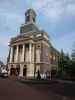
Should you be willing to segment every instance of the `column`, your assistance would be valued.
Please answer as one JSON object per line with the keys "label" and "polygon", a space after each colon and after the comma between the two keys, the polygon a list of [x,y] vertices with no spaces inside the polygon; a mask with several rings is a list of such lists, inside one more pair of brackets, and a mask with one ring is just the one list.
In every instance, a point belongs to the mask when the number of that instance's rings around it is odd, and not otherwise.
{"label": "column", "polygon": [[19,76],[22,77],[23,77],[23,66],[24,65],[20,64],[20,71]]}
{"label": "column", "polygon": [[20,61],[24,62],[25,50],[25,44],[23,44],[22,53],[22,60]]}
{"label": "column", "polygon": [[32,61],[34,64],[34,44],[32,47]]}
{"label": "column", "polygon": [[10,50],[10,64],[12,62],[13,56],[13,47],[11,47]]}
{"label": "column", "polygon": [[19,46],[17,44],[16,49],[16,60],[15,58],[16,62],[18,62],[18,58],[19,48],[18,50]]}
{"label": "column", "polygon": [[10,72],[11,66],[12,65],[8,64],[8,75],[10,75]]}
{"label": "column", "polygon": [[29,60],[31,64],[31,55],[32,51],[31,53],[32,45],[30,42],[29,47]]}

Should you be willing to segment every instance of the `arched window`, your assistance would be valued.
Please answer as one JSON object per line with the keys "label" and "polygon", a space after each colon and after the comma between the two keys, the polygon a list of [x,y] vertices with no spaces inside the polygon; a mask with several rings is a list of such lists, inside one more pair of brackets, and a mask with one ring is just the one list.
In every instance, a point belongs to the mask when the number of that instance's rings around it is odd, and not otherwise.
{"label": "arched window", "polygon": [[30,16],[27,16],[26,18],[26,22],[29,22]]}
{"label": "arched window", "polygon": [[27,77],[26,76],[27,72],[27,67],[28,66],[24,65],[23,72],[23,76]]}
{"label": "arched window", "polygon": [[16,65],[16,74],[19,75],[20,69],[20,65]]}

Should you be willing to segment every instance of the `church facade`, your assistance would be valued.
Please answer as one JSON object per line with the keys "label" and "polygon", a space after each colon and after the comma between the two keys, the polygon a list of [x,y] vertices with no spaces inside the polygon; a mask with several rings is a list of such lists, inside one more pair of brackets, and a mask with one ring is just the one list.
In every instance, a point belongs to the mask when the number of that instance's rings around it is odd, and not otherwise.
{"label": "church facade", "polygon": [[25,24],[23,24],[20,28],[20,34],[17,36],[13,38],[11,38],[9,48],[10,46],[8,60],[8,65],[9,75],[14,75],[12,74],[16,75],[16,74],[21,77],[25,76],[26,77],[35,77],[38,70],[39,70],[41,74],[43,74],[47,72],[51,72],[52,69],[58,70],[58,66],[59,52],[54,48],[50,42],[49,37],[49,35],[44,31],[39,29],[36,25],[36,14],[34,10],[32,9],[28,9],[25,14]]}

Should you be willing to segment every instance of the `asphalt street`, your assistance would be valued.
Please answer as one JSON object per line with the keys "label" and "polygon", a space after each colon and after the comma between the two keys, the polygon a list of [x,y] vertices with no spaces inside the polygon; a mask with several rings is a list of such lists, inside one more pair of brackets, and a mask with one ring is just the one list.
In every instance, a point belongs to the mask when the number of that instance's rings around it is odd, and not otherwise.
{"label": "asphalt street", "polygon": [[[0,78],[0,100],[75,100],[74,95],[74,93],[70,93],[72,94],[70,95],[67,93],[67,96],[65,92],[67,92],[68,92],[70,88],[68,89],[68,86],[67,88],[68,90],[67,89],[64,93],[64,90],[63,90],[66,86],[62,84],[63,85],[58,84],[54,84],[44,85],[46,84],[42,85],[43,84],[39,85],[38,84],[36,85],[30,85],[21,83],[15,80],[7,79]],[[73,86],[72,88],[74,89],[75,87]]]}

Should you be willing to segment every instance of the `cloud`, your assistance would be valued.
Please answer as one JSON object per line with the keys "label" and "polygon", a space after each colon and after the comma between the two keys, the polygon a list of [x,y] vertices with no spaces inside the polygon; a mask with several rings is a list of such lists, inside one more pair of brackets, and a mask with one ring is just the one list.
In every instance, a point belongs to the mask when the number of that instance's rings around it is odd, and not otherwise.
{"label": "cloud", "polygon": [[2,60],[5,64],[7,62],[7,58],[9,50],[9,45],[8,47],[10,38],[9,36],[4,36],[0,35],[0,60]]}
{"label": "cloud", "polygon": [[0,36],[0,46],[8,46],[9,41],[9,37]]}
{"label": "cloud", "polygon": [[[71,49],[70,50],[73,40],[74,42],[75,36],[75,5],[75,0],[0,0],[0,52],[1,50],[0,54],[0,58],[1,56],[4,60],[7,55],[8,50],[7,46],[9,41],[11,37],[16,36],[18,33],[19,35],[19,28],[22,23],[24,23],[25,19],[23,18],[25,17],[24,14],[26,9],[28,8],[32,8],[37,12],[38,18],[37,18],[39,22],[42,25],[38,25],[40,26],[47,31],[50,36],[52,36],[52,41],[54,40],[55,47],[60,48],[58,49],[64,48],[65,51],[70,51]],[[4,55],[4,59],[3,57]]]}
{"label": "cloud", "polygon": [[54,47],[59,48],[59,50],[63,49],[65,53],[69,52],[71,55],[72,48],[74,47],[72,47],[75,40],[75,31],[74,33],[72,32],[73,33],[68,33],[68,35],[65,33],[66,34],[61,37],[57,39],[53,39],[52,44],[53,42]]}
{"label": "cloud", "polygon": [[23,19],[23,16],[15,13],[9,12],[7,12],[3,11],[5,12],[0,12],[0,24],[1,28],[0,26],[0,32],[4,32],[4,31],[8,32],[9,31],[14,31],[11,29],[14,29],[18,24],[18,26],[22,23]]}
{"label": "cloud", "polygon": [[32,4],[33,8],[34,8],[38,11],[40,12],[41,11],[45,17],[45,18],[49,20],[50,18],[50,21],[54,21],[52,22],[60,20],[65,17],[70,16],[70,17],[75,16],[75,1],[73,0],[36,0],[38,1],[34,0],[33,5]]}

